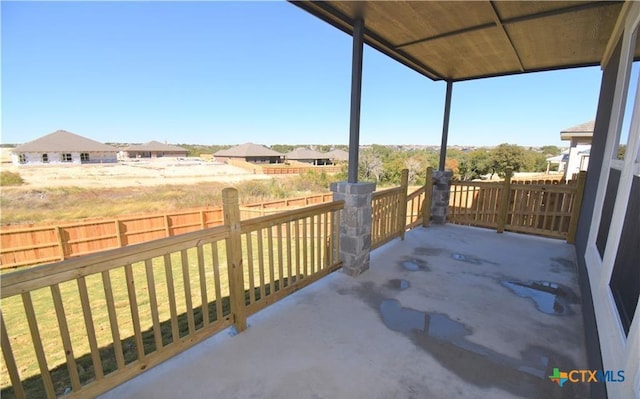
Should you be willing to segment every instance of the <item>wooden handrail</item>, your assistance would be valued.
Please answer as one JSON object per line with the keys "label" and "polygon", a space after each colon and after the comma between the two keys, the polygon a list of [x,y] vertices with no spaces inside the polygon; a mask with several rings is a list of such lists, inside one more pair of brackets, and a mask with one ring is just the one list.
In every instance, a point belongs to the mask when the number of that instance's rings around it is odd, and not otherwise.
{"label": "wooden handrail", "polygon": [[325,212],[340,210],[344,208],[344,200],[337,200],[329,203],[314,205],[285,212],[272,215],[267,215],[255,218],[240,221],[241,228],[244,233],[262,228],[269,227],[278,224],[284,223],[301,219],[318,214],[320,211]]}
{"label": "wooden handrail", "polygon": [[229,228],[225,226],[216,227],[152,241],[92,254],[80,257],[6,274],[0,279],[1,299],[29,290],[33,290],[80,277],[104,271],[116,267],[161,255],[165,253],[186,248],[194,247],[204,242],[211,242],[227,238],[229,233]]}

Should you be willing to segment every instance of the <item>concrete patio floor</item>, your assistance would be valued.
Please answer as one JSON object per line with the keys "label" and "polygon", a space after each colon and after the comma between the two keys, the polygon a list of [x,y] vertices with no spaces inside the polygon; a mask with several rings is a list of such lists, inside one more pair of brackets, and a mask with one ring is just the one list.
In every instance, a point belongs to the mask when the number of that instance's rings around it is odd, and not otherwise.
{"label": "concrete patio floor", "polygon": [[556,367],[563,371],[587,368],[579,291],[576,274],[574,247],[562,241],[453,225],[414,229],[407,233],[405,241],[395,240],[372,252],[370,270],[354,279],[338,271],[251,317],[247,331],[235,336],[225,331],[105,394],[101,398],[493,398],[587,398],[590,386],[580,383],[565,383],[562,388],[548,378]]}

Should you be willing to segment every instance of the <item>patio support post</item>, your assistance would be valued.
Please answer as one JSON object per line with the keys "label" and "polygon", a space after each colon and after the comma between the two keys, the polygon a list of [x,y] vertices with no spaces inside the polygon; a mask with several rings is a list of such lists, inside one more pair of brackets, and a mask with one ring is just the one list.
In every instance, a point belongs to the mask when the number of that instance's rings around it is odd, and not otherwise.
{"label": "patio support post", "polygon": [[453,173],[451,170],[443,171],[433,171],[433,193],[431,211],[431,216],[433,224],[446,224],[446,218],[448,211],[450,192],[450,184]]}
{"label": "patio support post", "polygon": [[431,213],[433,194],[433,167],[428,167],[426,172],[425,189],[425,196],[422,207],[423,212],[422,215],[422,227],[428,227],[431,219]]}
{"label": "patio support post", "polygon": [[354,277],[369,269],[371,242],[372,210],[372,197],[375,190],[375,183],[363,182],[359,183],[341,182],[331,183],[334,200],[345,200],[344,208],[340,214],[340,241],[339,246],[340,258],[343,262],[342,270],[347,274]]}
{"label": "patio support post", "polygon": [[439,166],[438,171],[445,171],[446,152],[448,139],[448,135],[450,115],[451,102],[453,82],[451,81],[447,81],[444,113],[443,126],[440,151]]}
{"label": "patio support post", "polygon": [[349,154],[348,169],[348,183],[357,183],[358,179],[358,162],[360,122],[361,93],[362,79],[363,51],[364,20],[360,18],[354,22],[353,40],[352,63],[351,99],[350,116]]}

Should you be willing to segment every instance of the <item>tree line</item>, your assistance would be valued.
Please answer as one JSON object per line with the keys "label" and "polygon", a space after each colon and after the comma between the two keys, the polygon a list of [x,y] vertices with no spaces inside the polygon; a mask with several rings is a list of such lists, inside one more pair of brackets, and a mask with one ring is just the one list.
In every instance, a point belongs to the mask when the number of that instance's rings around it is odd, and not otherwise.
{"label": "tree line", "polygon": [[[512,144],[505,143],[493,148],[480,148],[469,151],[457,149],[448,149],[445,165],[445,169],[453,170],[453,179],[458,180],[470,180],[497,175],[503,177],[507,169],[511,169],[515,172],[545,172],[547,167],[546,158],[560,154],[562,150],[555,146],[544,146],[539,149],[527,148]],[[439,158],[439,152],[433,149],[412,149],[400,150],[380,145],[373,145],[360,151],[359,158],[359,179],[365,181],[373,181],[383,185],[399,184],[401,169],[409,169],[409,184],[419,185],[424,183],[426,168],[430,166],[434,168],[438,168]]]}

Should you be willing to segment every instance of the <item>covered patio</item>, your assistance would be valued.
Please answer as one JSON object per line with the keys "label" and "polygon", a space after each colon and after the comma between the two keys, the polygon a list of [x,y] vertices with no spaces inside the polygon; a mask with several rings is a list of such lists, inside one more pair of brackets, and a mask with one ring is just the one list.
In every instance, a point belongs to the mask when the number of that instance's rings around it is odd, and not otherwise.
{"label": "covered patio", "polygon": [[[9,275],[2,280],[3,298],[13,296],[22,301],[47,396],[55,397],[59,388],[72,397],[96,396],[115,386],[103,398],[187,397],[436,398],[640,398],[640,319],[637,308],[640,291],[640,201],[640,105],[637,88],[629,87],[632,63],[639,54],[640,2],[379,2],[297,2],[293,3],[353,36],[348,181],[333,184],[334,202],[266,217],[240,221],[236,190],[225,189],[225,225]],[[451,174],[444,170],[453,86],[456,81],[601,64],[603,75],[584,199],[575,209],[578,219],[575,246],[558,241],[446,224]],[[400,187],[375,193],[375,183],[358,182],[358,156],[364,43],[431,79],[447,81],[439,170],[427,176],[422,216],[425,227],[406,231],[406,176]],[[31,303],[32,291],[50,290],[62,338],[71,387],[53,385],[39,333],[37,315]],[[64,311],[66,305],[58,285],[78,285],[79,297],[75,319],[83,318],[89,341],[93,377],[79,378]],[[101,330],[111,329],[116,363],[103,369],[102,349],[96,340],[92,313],[103,312]],[[608,371],[608,381],[558,384],[549,378],[558,370]],[[26,397],[9,339],[4,338],[2,348],[17,397]],[[130,310],[132,323],[119,323],[112,290],[126,285],[128,291],[120,294]],[[85,280],[101,278],[105,305],[90,302]],[[371,252],[375,226],[387,229],[389,242]],[[141,321],[137,298],[146,298],[151,320]],[[166,274],[167,294],[156,294],[154,278]],[[132,325],[134,343],[120,339],[120,325]],[[110,276],[117,268],[125,278],[112,285]],[[615,156],[620,145],[627,145],[623,161]],[[232,325],[241,333],[231,338],[227,333]],[[146,338],[156,339],[152,348],[143,345]],[[178,299],[173,289],[185,285]],[[171,332],[163,339],[162,326]],[[183,276],[181,285],[172,276]]]}
{"label": "covered patio", "polygon": [[262,398],[589,398],[589,383],[568,383],[561,387],[549,379],[555,367],[565,371],[582,367],[586,362],[581,301],[577,279],[574,247],[562,241],[461,226],[447,225],[410,230],[403,241],[396,239],[372,252],[370,270],[354,279],[338,271],[247,319],[250,328],[235,337],[227,330],[106,393],[100,398],[173,398],[177,397]]}

